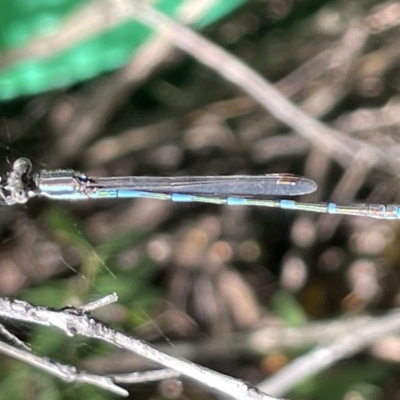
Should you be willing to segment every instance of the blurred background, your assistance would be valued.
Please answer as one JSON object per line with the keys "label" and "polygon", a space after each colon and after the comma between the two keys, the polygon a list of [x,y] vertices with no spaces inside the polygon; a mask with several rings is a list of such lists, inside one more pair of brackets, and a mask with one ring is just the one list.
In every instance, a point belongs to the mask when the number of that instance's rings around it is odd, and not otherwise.
{"label": "blurred background", "polygon": [[[73,168],[94,176],[131,175],[159,176],[292,173],[316,180],[319,190],[301,201],[399,203],[397,154],[400,148],[400,5],[396,2],[347,0],[155,1],[157,8],[196,29],[274,83],[278,90],[311,116],[380,152],[378,156],[362,147],[351,158],[324,148],[324,142],[311,143],[278,121],[241,90],[135,21],[103,22],[103,30],[96,29],[97,5],[108,15],[105,2],[0,1],[0,169],[4,174],[18,156],[31,158],[35,169]],[[0,294],[51,307],[76,306],[116,291],[120,302],[98,311],[95,315],[112,327],[145,340],[170,353],[255,384],[273,374],[323,340],[349,332],[366,316],[383,314],[399,305],[400,223],[366,218],[319,215],[271,209],[172,203],[146,199],[71,203],[34,199],[26,205],[0,208]],[[400,399],[400,338],[392,337],[293,388],[286,396],[301,399]],[[8,321],[2,321],[13,332],[31,344],[36,353],[99,375],[145,370],[150,366],[131,354],[81,338],[68,338],[50,329],[39,329]],[[1,399],[112,398],[108,393],[89,386],[68,385],[19,362],[2,357],[0,391]],[[218,395],[184,380],[129,386],[135,399],[211,399]]]}

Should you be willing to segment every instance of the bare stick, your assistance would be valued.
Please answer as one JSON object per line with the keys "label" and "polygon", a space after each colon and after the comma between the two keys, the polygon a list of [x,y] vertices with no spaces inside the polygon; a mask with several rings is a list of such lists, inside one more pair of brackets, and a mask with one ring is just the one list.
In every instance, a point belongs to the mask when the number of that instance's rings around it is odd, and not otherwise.
{"label": "bare stick", "polygon": [[260,384],[259,388],[275,396],[279,396],[290,390],[293,386],[307,378],[328,368],[343,359],[352,356],[367,347],[377,340],[383,337],[400,331],[400,311],[396,310],[383,317],[373,319],[368,323],[361,327],[351,332],[336,339],[329,345],[319,347],[304,356],[300,357],[271,377]]}
{"label": "bare stick", "polygon": [[[227,376],[182,359],[176,358],[161,352],[145,342],[118,332],[97,321],[88,314],[77,308],[67,307],[61,310],[54,310],[32,305],[24,301],[1,298],[0,303],[0,316],[12,319],[45,326],[56,327],[69,336],[79,335],[104,341],[124,349],[129,350],[149,360],[162,365],[196,381],[202,385],[218,391],[239,400],[270,400],[275,399],[254,388],[250,387],[242,381]],[[96,303],[101,305],[102,301]]]}
{"label": "bare stick", "polygon": [[[321,122],[310,117],[299,109],[283,96],[269,83],[253,70],[238,59],[190,29],[175,22],[150,6],[144,1],[137,0],[132,2],[131,10],[129,6],[129,1],[120,0],[119,4],[127,13],[131,12],[132,16],[161,33],[168,38],[179,48],[190,54],[204,64],[212,68],[227,79],[238,86],[261,104],[277,118],[282,122],[290,126],[297,132],[347,167],[354,154],[362,148],[370,151],[371,158],[375,157],[382,168],[393,172],[392,166],[396,161],[394,155],[387,152],[376,146],[370,145],[348,137],[342,133],[325,125]],[[359,29],[364,29],[360,24]]]}

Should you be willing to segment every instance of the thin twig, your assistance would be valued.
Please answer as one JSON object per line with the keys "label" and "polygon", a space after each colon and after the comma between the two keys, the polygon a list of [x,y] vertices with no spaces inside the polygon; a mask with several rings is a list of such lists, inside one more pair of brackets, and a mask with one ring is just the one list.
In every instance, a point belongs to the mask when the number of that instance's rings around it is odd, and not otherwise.
{"label": "thin twig", "polygon": [[0,352],[44,371],[68,383],[74,382],[87,383],[104,389],[123,396],[127,396],[129,393],[124,389],[114,384],[113,380],[109,377],[105,377],[89,374],[85,372],[78,371],[75,367],[51,361],[46,358],[38,356],[33,353],[32,352],[17,348],[0,341]]}
{"label": "thin twig", "polygon": [[377,340],[383,337],[400,331],[400,311],[396,310],[383,317],[375,318],[365,325],[359,328],[354,330],[350,333],[338,338],[328,345],[322,345],[304,356],[298,358],[286,367],[281,370],[272,377],[259,384],[258,387],[272,395],[279,396],[287,392],[294,386],[308,377],[312,376],[325,370],[341,360],[352,356],[369,346]]}
{"label": "thin twig", "polygon": [[[364,315],[353,317],[345,317],[341,319],[311,322],[304,326],[295,328],[284,326],[268,319],[268,326],[259,329],[236,333],[223,338],[211,338],[198,342],[194,347],[193,343],[182,341],[175,342],[173,347],[163,344],[156,347],[160,350],[167,352],[171,355],[197,362],[207,362],[220,359],[236,359],[242,357],[258,357],[277,352],[297,350],[301,348],[308,348],[315,346],[323,341],[333,341],[349,332],[364,326],[372,320],[371,316]],[[121,371],[126,371],[143,368],[143,360],[131,353],[118,351],[114,354],[107,356],[94,356],[85,361],[84,365],[86,369],[99,374],[112,374],[115,367],[121,368]]]}
{"label": "thin twig", "polygon": [[142,372],[137,372],[126,374],[122,374],[114,375],[110,376],[114,382],[130,384],[141,383],[145,383],[153,381],[160,381],[173,378],[178,378],[181,374],[173,370],[169,369],[159,369],[157,370],[148,371]]}
{"label": "thin twig", "polygon": [[118,297],[116,293],[112,293],[112,294],[102,297],[101,298],[86,304],[80,307],[81,311],[84,313],[89,313],[92,311],[110,304],[114,303],[118,301]]}
{"label": "thin twig", "polygon": [[0,324],[0,335],[2,336],[9,341],[19,348],[28,352],[31,352],[31,348],[17,337],[6,329],[4,325]]}

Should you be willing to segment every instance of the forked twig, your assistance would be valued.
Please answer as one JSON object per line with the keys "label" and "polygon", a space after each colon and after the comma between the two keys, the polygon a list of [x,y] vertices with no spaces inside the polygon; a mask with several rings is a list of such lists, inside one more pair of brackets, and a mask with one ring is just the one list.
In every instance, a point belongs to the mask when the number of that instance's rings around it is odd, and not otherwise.
{"label": "forked twig", "polygon": [[[77,335],[96,339],[110,343],[116,346],[133,352],[153,362],[157,363],[197,382],[202,385],[237,399],[244,400],[273,400],[273,398],[255,388],[249,387],[246,383],[182,359],[172,357],[160,351],[143,341],[118,332],[93,318],[86,310],[93,310],[98,306],[109,304],[118,298],[114,294],[80,308],[68,307],[58,310],[33,305],[24,301],[8,299],[4,298],[0,299],[0,317],[27,322],[32,324],[58,328],[71,337]],[[46,360],[40,362],[33,357],[30,363],[38,366],[65,380],[75,381],[79,380],[106,388],[115,392],[117,389],[110,379],[77,372],[75,368],[53,363]],[[16,353],[9,351],[10,355],[24,360],[24,355],[15,355]],[[119,394],[126,394],[121,388]]]}

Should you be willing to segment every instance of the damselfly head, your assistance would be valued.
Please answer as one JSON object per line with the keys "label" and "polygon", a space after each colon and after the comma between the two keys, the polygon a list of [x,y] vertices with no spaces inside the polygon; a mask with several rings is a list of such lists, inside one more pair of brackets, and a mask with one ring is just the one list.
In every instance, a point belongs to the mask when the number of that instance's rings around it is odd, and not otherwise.
{"label": "damselfly head", "polygon": [[13,164],[12,170],[7,173],[6,179],[2,178],[0,181],[0,199],[3,200],[6,205],[23,204],[27,202],[30,197],[32,197],[30,187],[32,184],[32,178],[30,174],[32,168],[32,164],[30,160],[26,158],[18,158]]}

